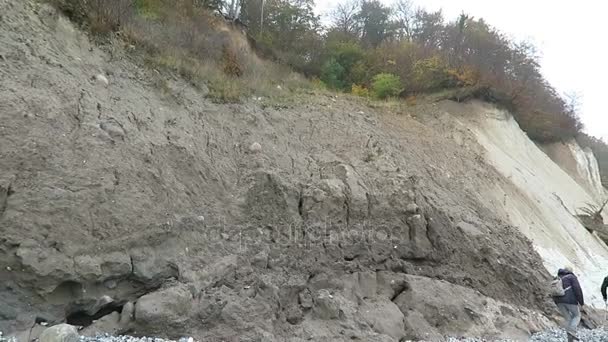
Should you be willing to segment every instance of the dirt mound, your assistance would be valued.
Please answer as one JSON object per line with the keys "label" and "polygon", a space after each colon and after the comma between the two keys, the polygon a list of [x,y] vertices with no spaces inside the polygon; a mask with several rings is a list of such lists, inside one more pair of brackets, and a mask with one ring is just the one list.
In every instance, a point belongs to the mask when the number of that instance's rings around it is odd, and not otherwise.
{"label": "dirt mound", "polygon": [[[112,55],[94,45],[51,7],[32,2],[0,0],[0,160],[0,280],[0,331],[25,331],[37,322],[67,322],[99,330],[99,322],[112,322],[113,332],[155,333],[164,336],[276,341],[288,339],[394,341],[402,337],[425,338],[420,326],[430,326],[435,334],[525,335],[549,323],[534,312],[550,312],[540,285],[548,276],[530,242],[497,215],[481,195],[483,189],[506,179],[483,161],[469,131],[454,132],[422,124],[408,116],[371,108],[355,99],[324,94],[285,93],[281,103],[266,99],[230,105],[215,104],[182,79],[142,69],[114,46]],[[416,115],[443,116],[437,106],[416,106]],[[508,330],[486,323],[500,311]],[[470,299],[471,305],[462,308],[462,299],[445,295],[453,289]],[[523,320],[518,309],[528,307],[529,319]],[[157,89],[159,79],[170,87]]]}

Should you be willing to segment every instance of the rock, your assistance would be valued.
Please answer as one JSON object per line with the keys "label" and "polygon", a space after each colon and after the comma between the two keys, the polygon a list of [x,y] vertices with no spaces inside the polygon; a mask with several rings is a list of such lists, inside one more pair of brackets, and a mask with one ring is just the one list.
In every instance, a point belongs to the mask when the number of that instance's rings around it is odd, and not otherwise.
{"label": "rock", "polygon": [[463,221],[461,221],[456,225],[458,229],[459,229],[464,233],[471,236],[476,236],[483,235],[483,231],[481,229],[474,225],[470,223]]}
{"label": "rock", "polygon": [[97,320],[90,325],[81,330],[80,334],[84,336],[95,336],[100,335],[105,333],[112,334],[116,334],[121,331],[120,320],[120,314],[117,312],[113,312]]}
{"label": "rock", "polygon": [[74,263],[73,259],[58,251],[36,247],[22,246],[15,251],[18,258],[19,258],[23,266],[27,267],[38,277],[37,286],[45,292],[49,292],[57,287],[57,280],[62,281],[66,279],[73,279],[75,276]]}
{"label": "rock", "polygon": [[423,216],[419,214],[415,214],[407,219],[407,223],[409,227],[409,233],[412,250],[412,256],[415,258],[426,258],[431,252],[433,247],[427,235],[427,226],[426,221]]}
{"label": "rock", "polygon": [[89,315],[94,315],[100,310],[114,302],[113,298],[107,295],[102,296],[97,298],[90,298],[90,297],[85,300],[81,300],[80,310],[85,312]]}
{"label": "rock", "polygon": [[302,307],[306,309],[309,309],[313,307],[313,301],[312,296],[310,292],[310,290],[306,289],[301,292],[300,292],[298,296],[299,298],[299,302]]}
{"label": "rock", "polygon": [[339,279],[333,276],[330,276],[326,273],[318,273],[308,281],[308,285],[311,291],[315,292],[316,291],[324,289],[337,288],[341,287],[341,283]]}
{"label": "rock", "polygon": [[[295,188],[293,184],[288,183],[283,177],[275,173],[260,169],[249,174],[246,179],[247,186],[247,190],[244,196],[245,213],[249,216],[249,220],[258,220],[266,222],[296,222],[300,217],[298,212],[299,190]],[[247,240],[242,242],[246,244],[258,244],[257,237],[247,236]]]}
{"label": "rock", "polygon": [[131,302],[126,302],[128,303],[124,304],[121,312],[120,318],[120,322],[119,322],[122,327],[126,327],[128,325],[132,322],[134,318],[135,308],[134,304]]}
{"label": "rock", "polygon": [[260,153],[262,151],[262,147],[260,143],[256,142],[253,142],[249,147],[249,152],[252,153]]}
{"label": "rock", "polygon": [[290,305],[287,309],[285,313],[287,322],[288,322],[293,325],[299,324],[303,319],[303,314],[302,310],[298,307],[294,305]]}
{"label": "rock", "polygon": [[337,177],[345,184],[348,195],[350,219],[364,219],[367,217],[369,208],[368,201],[368,190],[364,184],[361,176],[356,172],[352,166],[345,164],[339,164],[334,170]]}
{"label": "rock", "polygon": [[131,260],[128,254],[121,252],[114,252],[109,254],[101,256],[101,268],[105,279],[112,277],[118,277],[128,275],[132,273],[132,267]]}
{"label": "rock", "polygon": [[424,317],[423,315],[418,312],[414,311],[408,311],[405,320],[405,331],[407,332],[406,337],[409,340],[437,341],[443,341],[444,339],[441,333],[431,326]]}
{"label": "rock", "polygon": [[252,265],[263,269],[268,268],[268,254],[266,251],[262,251],[254,256],[252,260]]}
{"label": "rock", "polygon": [[160,256],[151,249],[146,248],[134,251],[131,253],[131,257],[133,268],[133,276],[138,280],[147,283],[159,284],[164,280],[174,277],[177,278],[179,274],[179,270],[171,263],[161,256]]}
{"label": "rock", "polygon": [[48,328],[44,330],[41,334],[39,338],[39,342],[78,342],[79,340],[78,329],[74,326],[66,324],[60,324]]}
{"label": "rock", "polygon": [[377,287],[376,272],[360,272],[356,275],[358,275],[358,279],[359,291],[360,295],[364,298],[372,298],[376,296],[377,291]]}
{"label": "rock", "polygon": [[249,331],[254,328],[258,328],[266,330],[270,330],[274,320],[274,311],[265,299],[242,298],[240,301],[230,301],[221,309],[220,318],[224,323],[230,325],[234,332],[242,332]]}
{"label": "rock", "polygon": [[[47,327],[39,324],[34,324],[34,326],[25,330],[14,333],[8,336],[8,340],[3,340],[1,331],[0,333],[0,342],[9,342],[32,341],[38,341],[40,336],[43,331],[47,329]],[[11,340],[12,337],[15,340]]]}
{"label": "rock", "polygon": [[345,206],[347,195],[347,190],[343,181],[339,179],[333,178],[331,179],[322,179],[316,184],[306,189],[303,195],[301,210],[304,215],[308,220],[325,223],[328,218],[332,218],[332,222],[339,223],[346,222],[346,218],[347,212]]}
{"label": "rock", "polygon": [[101,267],[101,259],[97,258],[87,255],[79,255],[81,256],[76,256],[74,260],[76,272],[84,279],[97,279],[103,275]]}
{"label": "rock", "polygon": [[324,320],[332,319],[336,319],[340,317],[340,308],[339,304],[332,295],[325,289],[318,291],[317,295],[314,300],[313,312],[317,318]]}
{"label": "rock", "polygon": [[392,300],[409,286],[406,279],[406,275],[400,273],[396,273],[385,271],[377,272],[377,284],[378,292],[379,296],[387,299]]}
{"label": "rock", "polygon": [[548,319],[523,308],[516,309],[508,304],[496,301],[472,289],[452,284],[445,281],[419,276],[406,275],[408,287],[397,296],[393,301],[406,316],[406,331],[413,334],[406,337],[413,339],[434,340],[425,334],[451,335],[455,332],[466,332],[470,336],[482,336],[511,337],[527,335],[529,332],[526,326],[528,322],[533,322],[537,329],[542,329],[552,325]]}
{"label": "rock", "polygon": [[365,301],[359,308],[359,312],[364,319],[376,332],[388,335],[398,340],[405,335],[404,326],[404,315],[394,303],[389,300],[382,301],[372,302]]}
{"label": "rock", "polygon": [[145,295],[139,298],[135,305],[135,321],[140,324],[154,328],[161,328],[165,325],[175,326],[179,326],[187,320],[191,309],[193,300],[192,295],[187,286],[181,284]]}
{"label": "rock", "polygon": [[108,280],[104,282],[104,286],[109,289],[115,289],[117,286],[117,282],[114,280]]}
{"label": "rock", "polygon": [[126,134],[123,128],[116,120],[113,119],[101,122],[99,127],[108,134],[111,138],[116,139],[124,140],[124,138]]}
{"label": "rock", "polygon": [[417,214],[419,209],[418,205],[415,203],[411,203],[407,205],[405,209],[406,214],[411,214],[409,215]]}
{"label": "rock", "polygon": [[109,85],[109,81],[107,78],[107,77],[102,74],[98,74],[93,77],[93,78],[97,83],[105,87],[106,87]]}
{"label": "rock", "polygon": [[199,276],[201,287],[203,289],[207,288],[215,284],[224,283],[234,283],[236,275],[237,265],[237,255],[229,255],[219,259],[218,261],[205,267]]}

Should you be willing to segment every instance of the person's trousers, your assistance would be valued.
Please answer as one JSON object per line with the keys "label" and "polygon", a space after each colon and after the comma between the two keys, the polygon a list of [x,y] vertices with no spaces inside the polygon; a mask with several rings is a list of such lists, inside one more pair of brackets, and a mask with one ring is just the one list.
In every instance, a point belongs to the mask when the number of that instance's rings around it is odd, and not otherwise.
{"label": "person's trousers", "polygon": [[581,314],[578,305],[572,304],[558,303],[557,306],[560,312],[565,320],[564,324],[567,331],[573,334],[575,334],[579,323],[581,319]]}

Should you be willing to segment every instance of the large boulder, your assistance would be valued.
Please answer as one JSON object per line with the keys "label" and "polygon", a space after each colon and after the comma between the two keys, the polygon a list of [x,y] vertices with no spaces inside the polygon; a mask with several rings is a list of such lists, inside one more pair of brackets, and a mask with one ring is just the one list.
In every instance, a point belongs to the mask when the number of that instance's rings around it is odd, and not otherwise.
{"label": "large boulder", "polygon": [[61,324],[50,327],[43,331],[39,338],[39,342],[78,342],[79,338],[78,332],[76,327],[71,325],[65,324]]}
{"label": "large boulder", "polygon": [[395,339],[398,340],[405,336],[404,325],[404,315],[396,305],[390,301],[386,300],[382,300],[380,301],[365,301],[359,308],[359,313],[370,326],[376,332],[390,336]]}
{"label": "large boulder", "polygon": [[485,296],[477,291],[440,280],[425,277],[405,275],[406,285],[393,301],[405,316],[405,321],[409,339],[428,339],[430,335],[465,336],[469,337],[478,336],[491,339],[510,337],[527,338],[531,332],[551,326],[549,321],[537,313],[525,309],[517,308],[507,303],[500,302]]}
{"label": "large boulder", "polygon": [[179,271],[170,261],[164,258],[150,248],[143,248],[131,252],[131,257],[133,268],[133,277],[138,280],[147,284],[158,284],[167,279],[172,277],[177,278]]}
{"label": "large boulder", "polygon": [[62,281],[67,279],[71,279],[75,277],[74,264],[73,260],[69,257],[56,250],[44,248],[34,245],[29,242],[27,242],[17,249],[16,254],[24,268],[29,270],[38,277],[36,286],[43,292],[51,292],[56,286],[58,281]]}
{"label": "large boulder", "polygon": [[180,284],[145,295],[138,299],[135,305],[135,321],[139,324],[160,329],[164,326],[182,326],[189,318],[193,303],[193,297],[187,286]]}

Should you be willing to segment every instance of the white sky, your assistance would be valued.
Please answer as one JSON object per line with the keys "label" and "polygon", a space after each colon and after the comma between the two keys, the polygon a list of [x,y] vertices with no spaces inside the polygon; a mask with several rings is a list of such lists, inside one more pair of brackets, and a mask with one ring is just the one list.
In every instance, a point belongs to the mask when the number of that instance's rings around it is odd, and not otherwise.
{"label": "white sky", "polygon": [[[414,5],[430,10],[442,9],[447,20],[454,20],[462,11],[476,18],[483,18],[491,25],[508,35],[518,40],[525,39],[534,43],[540,54],[543,74],[559,92],[574,92],[580,95],[582,104],[580,114],[587,132],[608,141],[608,115],[604,102],[608,102],[608,24],[605,24],[608,10],[608,2],[601,0],[580,0],[576,1],[554,0],[512,0],[508,1],[486,0],[413,0]],[[318,14],[326,14],[342,0],[316,0]],[[393,0],[381,0],[389,5]]]}

